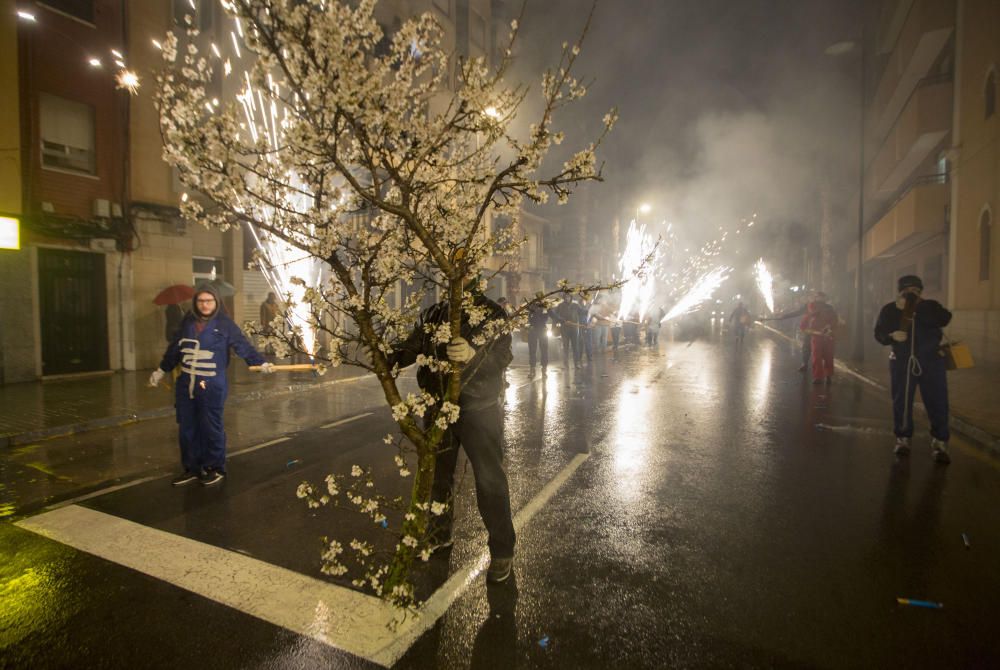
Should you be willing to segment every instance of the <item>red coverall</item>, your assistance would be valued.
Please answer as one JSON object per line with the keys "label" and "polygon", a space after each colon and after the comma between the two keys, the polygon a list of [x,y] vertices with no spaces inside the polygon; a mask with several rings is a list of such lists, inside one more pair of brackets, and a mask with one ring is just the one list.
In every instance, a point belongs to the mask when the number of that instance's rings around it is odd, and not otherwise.
{"label": "red coverall", "polygon": [[800,323],[800,330],[810,335],[812,350],[812,376],[814,380],[825,380],[833,375],[834,367],[834,330],[838,324],[838,318],[833,308],[826,303],[818,302],[813,302],[808,305],[807,312],[803,317]]}

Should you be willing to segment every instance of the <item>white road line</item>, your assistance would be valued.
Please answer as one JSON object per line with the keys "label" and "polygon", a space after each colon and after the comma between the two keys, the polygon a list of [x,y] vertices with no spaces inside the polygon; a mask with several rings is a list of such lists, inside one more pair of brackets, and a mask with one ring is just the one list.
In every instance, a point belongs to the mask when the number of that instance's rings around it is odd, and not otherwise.
{"label": "white road line", "polygon": [[[479,576],[489,557],[485,551],[449,578],[427,601],[420,616],[403,618],[400,612],[380,599],[260,561],[240,553],[215,547],[87,508],[71,505],[20,521],[16,525],[72,547],[141,572],[263,620],[386,667],[391,667]],[[590,455],[578,454],[514,516],[514,529],[522,529]],[[394,630],[388,626],[396,620]]]}
{"label": "white road line", "polygon": [[19,522],[21,527],[86,552],[149,575],[266,621],[370,660],[374,650],[384,645],[383,640],[388,633],[386,626],[397,614],[393,608],[377,598],[315,579],[241,554],[202,543],[79,506],[71,506]]}
{"label": "white road line", "polygon": [[277,438],[260,444],[245,448],[228,454],[228,457],[233,457],[251,452],[270,446],[291,440],[292,438],[288,436]]}
{"label": "white road line", "polygon": [[372,415],[372,412],[367,412],[361,414],[343,419],[321,426],[322,429],[327,429],[335,427]]}
{"label": "white road line", "polygon": [[[489,559],[489,550],[485,550],[452,575],[425,603],[420,616],[411,628],[397,636],[382,650],[388,665],[396,662],[422,634],[429,630],[448,609],[468,588],[487,566]],[[589,454],[578,454],[520,510],[514,515],[513,524],[516,531],[521,531],[527,524],[551,499],[559,489],[575,472],[583,462],[589,458]]]}
{"label": "white road line", "polygon": [[43,508],[48,511],[54,510],[71,505],[140,484],[166,477],[168,475],[158,474],[117,485],[111,486],[63,501]]}

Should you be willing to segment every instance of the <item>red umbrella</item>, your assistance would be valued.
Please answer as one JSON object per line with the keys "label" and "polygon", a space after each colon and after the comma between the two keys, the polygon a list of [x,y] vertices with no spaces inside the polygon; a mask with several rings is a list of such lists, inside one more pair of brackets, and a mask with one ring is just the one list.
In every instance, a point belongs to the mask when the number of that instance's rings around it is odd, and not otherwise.
{"label": "red umbrella", "polygon": [[169,287],[161,291],[153,300],[154,304],[161,305],[177,304],[192,299],[194,292],[194,288],[187,285],[177,284]]}

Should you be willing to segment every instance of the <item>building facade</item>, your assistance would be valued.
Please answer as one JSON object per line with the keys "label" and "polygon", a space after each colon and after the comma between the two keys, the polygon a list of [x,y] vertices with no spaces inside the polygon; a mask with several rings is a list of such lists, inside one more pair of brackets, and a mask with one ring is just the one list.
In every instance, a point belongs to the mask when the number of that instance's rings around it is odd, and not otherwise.
{"label": "building facade", "polygon": [[[926,296],[945,302],[955,313],[950,336],[968,341],[982,363],[1000,364],[1000,294],[994,229],[1000,190],[1000,171],[996,93],[1000,52],[1000,5],[992,0],[887,0],[872,6],[865,22],[865,160],[864,307],[866,325],[879,307],[893,297],[898,276],[915,273],[923,278]],[[846,265],[853,272],[856,266],[857,245],[847,253]]]}
{"label": "building facade", "polygon": [[958,27],[956,43],[956,94],[954,106],[954,136],[949,158],[951,169],[951,191],[950,244],[954,261],[950,264],[948,302],[955,315],[951,330],[952,336],[966,340],[981,363],[1000,365],[1000,262],[998,255],[997,223],[1000,212],[1000,119],[997,100],[1000,71],[1000,4],[992,0],[959,0],[956,14]]}

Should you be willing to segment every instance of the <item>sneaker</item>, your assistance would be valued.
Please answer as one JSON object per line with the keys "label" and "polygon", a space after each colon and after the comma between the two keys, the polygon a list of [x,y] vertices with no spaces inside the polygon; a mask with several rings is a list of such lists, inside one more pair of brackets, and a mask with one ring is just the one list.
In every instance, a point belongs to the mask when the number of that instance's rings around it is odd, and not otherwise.
{"label": "sneaker", "polygon": [[947,443],[934,438],[931,444],[935,462],[946,465],[951,462],[950,457],[946,450]]}
{"label": "sneaker", "polygon": [[486,576],[487,583],[501,583],[507,580],[512,573],[513,561],[513,557],[508,558],[492,558]]}
{"label": "sneaker", "polygon": [[176,477],[171,482],[171,486],[182,486],[193,482],[199,478],[198,474],[190,471],[186,471]]}
{"label": "sneaker", "polygon": [[894,452],[895,456],[908,456],[910,452],[910,439],[905,437],[897,437]]}
{"label": "sneaker", "polygon": [[211,486],[220,483],[225,478],[225,473],[214,470],[208,470],[198,477],[199,480],[203,486]]}

